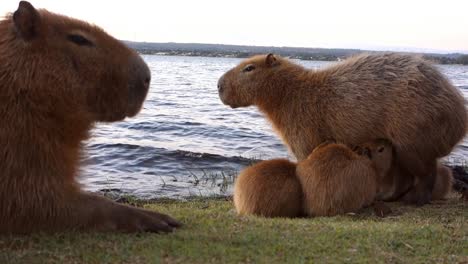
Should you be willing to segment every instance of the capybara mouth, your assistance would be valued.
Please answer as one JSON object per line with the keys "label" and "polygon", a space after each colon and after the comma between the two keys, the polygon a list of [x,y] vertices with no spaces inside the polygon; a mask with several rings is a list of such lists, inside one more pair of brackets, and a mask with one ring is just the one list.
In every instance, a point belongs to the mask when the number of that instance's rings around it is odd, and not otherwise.
{"label": "capybara mouth", "polygon": [[230,101],[225,97],[228,97],[224,94],[226,93],[219,93],[219,97],[221,101],[223,104],[228,106],[234,109],[234,108],[238,108],[240,106],[232,102],[228,102]]}
{"label": "capybara mouth", "polygon": [[[140,111],[146,98],[149,86],[147,86],[147,88],[142,90],[142,88],[130,88],[130,96],[126,113],[126,117],[133,117],[137,115]],[[142,92],[132,92],[132,90],[139,90]]]}
{"label": "capybara mouth", "polygon": [[235,103],[230,100],[229,101],[229,96],[224,86],[221,89],[219,85],[218,88],[218,95],[220,99],[223,104],[228,106],[232,108],[236,108],[240,107],[240,105]]}

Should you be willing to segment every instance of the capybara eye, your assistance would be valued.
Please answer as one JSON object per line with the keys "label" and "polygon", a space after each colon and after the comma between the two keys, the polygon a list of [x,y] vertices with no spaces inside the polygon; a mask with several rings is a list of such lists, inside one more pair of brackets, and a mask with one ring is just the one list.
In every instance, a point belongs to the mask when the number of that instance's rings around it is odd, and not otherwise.
{"label": "capybara eye", "polygon": [[72,42],[78,45],[83,46],[94,46],[94,45],[91,41],[80,35],[75,34],[71,34],[67,36],[67,39]]}
{"label": "capybara eye", "polygon": [[249,72],[255,69],[255,66],[253,65],[250,65],[246,66],[243,70],[243,72]]}
{"label": "capybara eye", "polygon": [[384,151],[385,147],[382,146],[378,148],[378,152],[380,153]]}

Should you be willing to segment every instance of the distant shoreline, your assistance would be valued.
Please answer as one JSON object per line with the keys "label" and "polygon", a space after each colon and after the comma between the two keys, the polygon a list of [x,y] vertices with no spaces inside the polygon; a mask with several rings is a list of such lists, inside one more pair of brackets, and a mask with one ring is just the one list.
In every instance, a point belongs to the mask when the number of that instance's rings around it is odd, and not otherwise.
{"label": "distant shoreline", "polygon": [[[372,51],[356,49],[336,49],[314,48],[275,47],[257,46],[224,45],[218,44],[177,43],[159,43],[137,42],[123,41],[130,47],[142,54],[172,56],[210,57],[231,58],[247,58],[256,54],[273,53],[293,59],[320,61],[339,61],[358,53],[367,52],[372,53],[384,51]],[[399,52],[401,53],[420,54],[425,58],[438,64],[453,64],[468,65],[468,55],[459,53],[442,54],[434,53]]]}

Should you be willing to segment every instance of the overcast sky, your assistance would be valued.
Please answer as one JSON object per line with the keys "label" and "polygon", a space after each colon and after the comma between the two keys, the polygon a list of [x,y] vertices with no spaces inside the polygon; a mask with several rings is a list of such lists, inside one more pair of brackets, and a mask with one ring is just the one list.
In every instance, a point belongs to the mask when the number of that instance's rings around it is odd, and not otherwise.
{"label": "overcast sky", "polygon": [[[120,1],[86,0],[69,1],[65,0],[37,0],[30,2],[35,6],[89,21],[100,26],[119,39],[154,42],[183,42],[283,46],[339,48],[386,49],[410,48],[414,50],[424,49],[428,51],[463,51],[468,53],[468,0],[423,1],[419,0],[341,0],[303,1],[293,0],[271,1],[237,0],[226,1],[220,0],[171,0],[167,1],[145,0]],[[0,13],[12,12],[17,8],[18,1],[0,0]]]}

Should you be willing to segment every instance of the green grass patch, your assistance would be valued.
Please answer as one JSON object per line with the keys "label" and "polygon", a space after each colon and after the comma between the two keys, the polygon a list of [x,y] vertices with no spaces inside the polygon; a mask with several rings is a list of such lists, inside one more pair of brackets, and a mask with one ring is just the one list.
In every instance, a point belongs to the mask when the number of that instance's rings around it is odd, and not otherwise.
{"label": "green grass patch", "polygon": [[327,218],[271,219],[256,217],[240,217],[236,215],[232,202],[228,199],[195,199],[187,201],[177,201],[165,200],[143,204],[144,207],[167,213],[184,223],[184,227],[171,234],[166,235],[150,234],[114,234],[70,233],[51,235],[37,234],[30,236],[12,236],[0,237],[0,263],[244,263],[248,262],[259,263],[391,263],[468,263],[468,246],[467,203],[454,196],[450,199],[418,208],[397,203],[389,204],[394,213],[385,218],[377,218],[370,209],[358,214]]}

